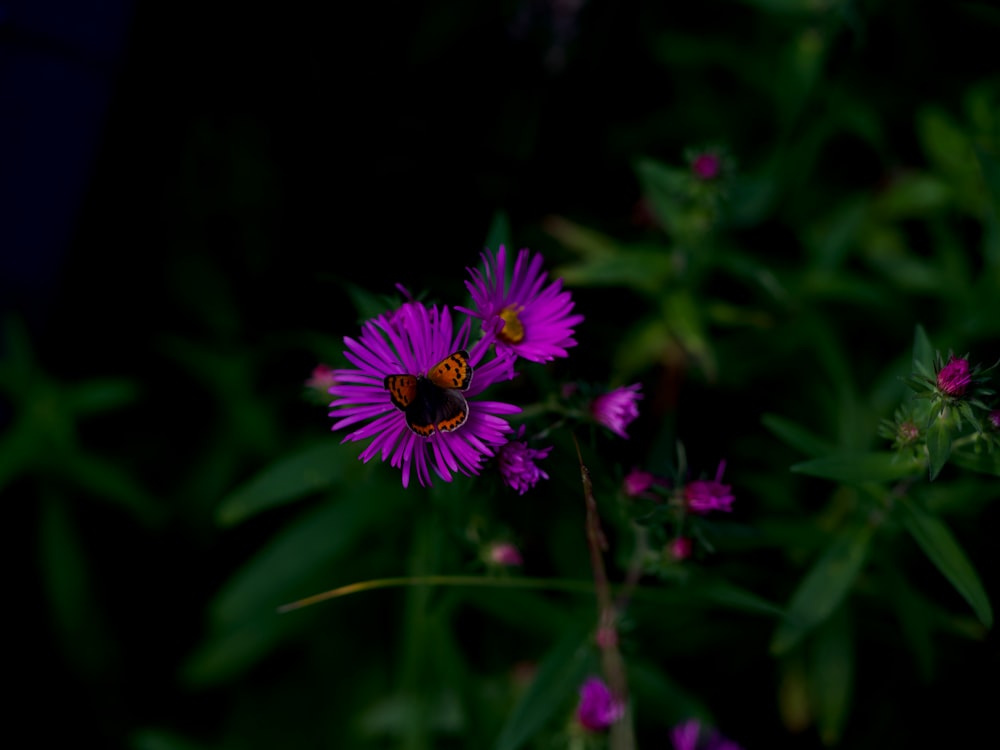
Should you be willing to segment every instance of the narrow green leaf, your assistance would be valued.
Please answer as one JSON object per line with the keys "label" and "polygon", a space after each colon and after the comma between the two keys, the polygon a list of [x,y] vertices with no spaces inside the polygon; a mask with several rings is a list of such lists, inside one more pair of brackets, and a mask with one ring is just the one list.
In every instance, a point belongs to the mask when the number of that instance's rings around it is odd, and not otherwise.
{"label": "narrow green leaf", "polygon": [[270,613],[283,604],[314,593],[319,578],[336,585],[334,562],[362,538],[371,525],[391,512],[402,495],[402,488],[387,481],[361,482],[338,494],[336,501],[324,502],[306,512],[282,530],[229,580],[215,598],[211,606],[212,621],[218,625],[231,625],[265,612]]}
{"label": "narrow green leaf", "polygon": [[967,448],[954,450],[951,454],[950,459],[956,465],[966,469],[996,476],[1000,476],[1000,450],[995,450],[991,452],[977,452]]}
{"label": "narrow green leaf", "polygon": [[887,451],[837,455],[814,459],[795,464],[791,467],[791,471],[850,484],[855,484],[873,481],[893,481],[914,476],[923,470],[922,463],[918,459]]}
{"label": "narrow green leaf", "polygon": [[495,252],[501,245],[506,246],[509,255],[514,249],[511,245],[511,228],[509,218],[505,211],[497,211],[493,217],[485,239],[485,248],[489,249]]}
{"label": "narrow green leaf", "polygon": [[90,381],[66,387],[66,397],[68,410],[77,415],[83,415],[108,411],[128,404],[135,400],[138,393],[138,389],[135,383],[129,380],[111,378]]}
{"label": "narrow green leaf", "polygon": [[637,715],[655,715],[666,726],[673,726],[695,716],[710,724],[711,713],[706,705],[694,694],[676,682],[665,672],[663,664],[656,664],[640,660],[637,656],[630,659],[628,665],[628,679],[631,697],[635,704]]}
{"label": "narrow green leaf", "polygon": [[793,595],[787,609],[786,618],[779,624],[771,643],[771,651],[776,655],[784,654],[800,642],[803,636],[828,617],[847,595],[866,561],[874,530],[871,525],[846,527],[839,533],[802,581]]}
{"label": "narrow green leaf", "polygon": [[932,618],[930,608],[919,593],[915,591],[894,562],[889,562],[880,568],[881,582],[880,590],[884,592],[895,611],[901,633],[910,648],[924,685],[930,681],[933,668]]}
{"label": "narrow green leaf", "polygon": [[589,671],[597,669],[596,660],[588,638],[590,628],[578,627],[567,632],[542,661],[531,684],[521,697],[500,733],[496,745],[496,750],[517,750],[533,737],[561,710],[574,700],[577,690]]}
{"label": "narrow green leaf", "polygon": [[829,441],[821,437],[801,426],[789,420],[774,414],[764,414],[761,420],[763,425],[780,439],[790,446],[809,456],[816,457],[827,455],[834,450],[834,445]]}
{"label": "narrow green leaf", "polygon": [[317,444],[309,446],[292,455],[279,460],[234,491],[223,500],[217,511],[217,521],[224,526],[233,526],[262,511],[289,503],[331,486],[341,479],[349,459],[349,453],[336,440],[325,440]]}
{"label": "narrow green leaf", "polygon": [[303,633],[314,615],[310,612],[303,617],[287,617],[272,611],[257,615],[241,622],[217,629],[204,640],[185,661],[181,669],[181,677],[189,685],[199,687],[215,685],[232,680],[245,672],[274,650],[278,644],[290,640]]}
{"label": "narrow green leaf", "polygon": [[926,332],[923,326],[919,324],[915,327],[913,347],[913,364],[920,363],[930,372],[933,367],[933,363],[934,351]]}
{"label": "narrow green leaf", "polygon": [[117,654],[101,609],[95,596],[93,570],[79,530],[80,524],[73,518],[67,505],[61,498],[46,497],[41,506],[39,540],[40,567],[58,641],[74,666],[91,680],[104,676]]}
{"label": "narrow green leaf", "polygon": [[926,442],[929,459],[929,477],[932,481],[936,478],[947,461],[951,451],[952,434],[950,425],[945,419],[937,418],[927,431]]}
{"label": "narrow green leaf", "polygon": [[164,730],[152,729],[144,729],[133,734],[129,743],[130,750],[207,750],[206,746],[192,742]]}
{"label": "narrow green leaf", "polygon": [[910,500],[903,498],[898,505],[904,525],[928,557],[969,604],[982,624],[988,628],[992,626],[993,618],[991,605],[974,567],[944,522]]}
{"label": "narrow green leaf", "polygon": [[847,606],[839,606],[816,631],[809,648],[809,686],[816,712],[818,730],[824,745],[828,747],[834,746],[840,741],[848,717],[854,685],[854,636]]}
{"label": "narrow green leaf", "polygon": [[133,517],[147,525],[154,525],[163,521],[165,517],[164,510],[152,496],[123,469],[118,465],[95,455],[74,453],[60,459],[58,468],[74,482],[98,498],[114,503],[131,513]]}
{"label": "narrow green leaf", "polygon": [[973,144],[975,154],[979,164],[985,182],[991,196],[995,215],[1000,218],[1000,159],[986,151],[979,144]]}

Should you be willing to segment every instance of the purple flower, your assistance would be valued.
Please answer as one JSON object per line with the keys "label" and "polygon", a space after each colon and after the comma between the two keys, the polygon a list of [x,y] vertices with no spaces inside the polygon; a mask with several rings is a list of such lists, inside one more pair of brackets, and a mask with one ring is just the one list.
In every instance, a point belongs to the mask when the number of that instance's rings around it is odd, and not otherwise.
{"label": "purple flower", "polygon": [[402,485],[408,486],[412,470],[424,487],[431,484],[431,470],[445,481],[451,481],[454,473],[477,474],[486,458],[507,442],[506,434],[512,429],[503,416],[519,412],[520,408],[509,403],[473,400],[488,387],[511,376],[511,362],[504,357],[482,362],[492,340],[490,332],[469,348],[468,365],[474,369],[474,376],[465,391],[467,418],[450,432],[432,431],[428,437],[420,436],[408,426],[406,413],[394,404],[386,385],[386,376],[403,375],[423,376],[438,363],[468,346],[470,325],[468,320],[455,332],[449,307],[429,307],[417,302],[406,302],[394,313],[381,315],[365,323],[357,340],[345,336],[345,356],[355,368],[334,370],[336,384],[329,390],[335,399],[330,405],[334,430],[360,425],[344,437],[344,442],[373,439],[358,457],[366,462],[377,455],[402,471]]}
{"label": "purple flower", "polygon": [[987,418],[990,424],[996,429],[1000,430],[1000,409],[990,412]]}
{"label": "purple flower", "polygon": [[334,370],[325,364],[321,363],[314,368],[308,380],[304,383],[309,400],[326,405],[330,403],[329,390],[335,383]]}
{"label": "purple flower", "polygon": [[621,701],[615,699],[607,685],[600,678],[592,676],[587,678],[579,690],[580,698],[576,711],[577,721],[588,731],[596,732],[605,730],[624,715],[625,708]]}
{"label": "purple flower", "polygon": [[686,505],[692,513],[705,514],[715,510],[728,512],[732,510],[731,506],[735,498],[731,492],[731,486],[720,483],[725,468],[726,462],[721,460],[714,480],[697,480],[689,482],[683,489],[683,495]]}
{"label": "purple flower", "polygon": [[712,180],[719,176],[722,170],[722,161],[719,155],[710,151],[706,151],[698,154],[691,160],[691,167],[692,171],[698,179],[705,181]]}
{"label": "purple flower", "polygon": [[509,486],[523,495],[528,490],[535,486],[540,479],[549,479],[548,475],[536,465],[536,461],[546,458],[553,446],[540,449],[529,448],[526,442],[519,439],[523,437],[526,428],[522,424],[517,434],[517,439],[511,439],[498,451],[498,463],[503,481]]}
{"label": "purple flower", "polygon": [[643,397],[639,392],[642,384],[634,384],[629,386],[621,387],[596,397],[591,401],[589,409],[591,414],[596,421],[622,438],[628,438],[624,428],[638,416],[637,401]]}
{"label": "purple flower", "polygon": [[522,249],[518,254],[509,285],[506,280],[506,250],[501,245],[495,256],[487,252],[482,254],[485,270],[469,269],[472,280],[466,282],[475,309],[455,308],[483,320],[484,327],[492,320],[503,320],[503,326],[496,335],[496,345],[499,355],[512,354],[531,361],[544,362],[567,356],[566,348],[576,345],[573,327],[583,321],[583,316],[571,314],[574,305],[570,293],[561,290],[561,279],[546,285],[547,275],[542,269],[543,257],[537,254],[532,257],[528,249]]}
{"label": "purple flower", "polygon": [[702,727],[701,722],[695,718],[691,718],[674,727],[670,733],[672,743],[675,750],[741,750],[739,746],[716,731]]}
{"label": "purple flower", "polygon": [[693,544],[691,539],[687,537],[676,537],[669,543],[668,548],[670,556],[676,561],[682,561],[690,557],[693,548]]}
{"label": "purple flower", "polygon": [[961,358],[956,358],[952,355],[946,365],[937,374],[937,385],[940,391],[949,397],[961,397],[972,380],[969,370],[968,360]]}
{"label": "purple flower", "polygon": [[624,478],[623,483],[623,490],[626,495],[633,498],[655,499],[658,495],[653,491],[656,486],[662,486],[667,483],[665,479],[649,472],[644,471],[634,467]]}
{"label": "purple flower", "polygon": [[488,547],[487,554],[488,561],[496,565],[507,567],[519,566],[523,564],[523,559],[520,552],[516,546],[509,542],[494,542]]}

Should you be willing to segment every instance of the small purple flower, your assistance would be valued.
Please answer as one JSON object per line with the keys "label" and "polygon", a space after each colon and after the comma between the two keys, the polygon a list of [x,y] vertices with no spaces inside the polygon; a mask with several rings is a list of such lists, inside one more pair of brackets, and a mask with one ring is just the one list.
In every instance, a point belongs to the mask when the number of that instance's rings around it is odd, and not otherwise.
{"label": "small purple flower", "polygon": [[596,397],[591,402],[589,408],[591,414],[596,421],[622,438],[629,438],[624,429],[639,415],[637,401],[643,397],[639,392],[642,384],[634,384],[629,386],[621,387]]}
{"label": "small purple flower", "polygon": [[547,274],[542,270],[543,258],[538,253],[532,257],[528,249],[523,249],[518,253],[508,287],[506,276],[507,257],[504,246],[500,246],[495,256],[488,252],[482,254],[485,270],[469,269],[472,280],[466,282],[475,309],[455,308],[483,320],[484,327],[495,319],[503,320],[503,326],[496,335],[496,347],[500,355],[512,354],[531,361],[544,362],[567,356],[566,349],[576,345],[573,327],[583,321],[583,316],[571,314],[574,306],[570,293],[562,290],[562,282],[558,279],[547,285]]}
{"label": "small purple flower", "polygon": [[905,421],[898,426],[896,442],[900,447],[910,445],[916,442],[920,435],[920,431],[917,425],[911,421]]}
{"label": "small purple flower", "polygon": [[495,542],[488,546],[487,555],[488,561],[496,565],[504,567],[511,567],[523,565],[523,559],[520,552],[516,546],[509,542]]}
{"label": "small purple flower", "polygon": [[1000,430],[1000,409],[990,412],[987,418],[989,423],[991,424],[994,429]]}
{"label": "small purple flower", "polygon": [[[519,412],[520,408],[509,403],[473,400],[494,382],[510,378],[511,361],[500,357],[482,362],[492,340],[489,334],[468,347],[470,326],[468,320],[455,332],[449,307],[426,306],[417,302],[406,302],[394,313],[381,315],[365,323],[359,339],[345,338],[345,356],[355,367],[333,371],[336,383],[329,391],[334,397],[329,415],[335,419],[332,430],[361,425],[344,437],[343,442],[373,439],[358,457],[366,462],[377,455],[402,472],[402,485],[408,486],[412,470],[424,487],[431,484],[431,470],[445,481],[451,481],[454,473],[478,474],[485,459],[506,443],[511,427],[503,416]],[[474,370],[474,377],[464,394],[468,403],[468,417],[460,428],[450,432],[434,432],[428,437],[419,436],[408,427],[404,412],[394,406],[385,385],[386,376],[397,374],[421,375],[455,352],[468,348],[468,363]]]}
{"label": "small purple flower", "polygon": [[503,481],[509,486],[523,495],[528,490],[535,486],[540,479],[549,479],[548,474],[539,468],[536,462],[547,457],[553,446],[537,449],[529,448],[526,441],[521,441],[525,431],[525,425],[521,425],[516,437],[501,447],[498,453],[498,463]]}
{"label": "small purple flower", "polygon": [[330,400],[329,395],[329,390],[335,383],[334,370],[325,364],[321,363],[314,368],[309,378],[304,383],[309,399],[325,405],[329,404]]}
{"label": "small purple flower", "polygon": [[624,716],[625,708],[621,701],[616,699],[607,685],[598,677],[592,676],[587,678],[579,690],[580,698],[576,711],[576,717],[579,723],[587,730],[593,732],[603,731]]}
{"label": "small purple flower", "polygon": [[626,495],[630,497],[647,497],[649,490],[653,487],[656,477],[651,473],[636,469],[634,469],[624,477],[623,488]]}
{"label": "small purple flower", "polygon": [[687,537],[677,537],[669,543],[668,548],[671,558],[678,562],[687,559],[691,555],[693,547],[692,540]]}
{"label": "small purple flower", "polygon": [[742,750],[739,746],[716,731],[703,727],[700,721],[695,718],[690,718],[671,729],[670,735],[674,750]]}
{"label": "small purple flower", "polygon": [[720,483],[726,464],[724,460],[719,464],[715,480],[697,480],[689,482],[683,489],[683,495],[685,503],[690,511],[697,514],[706,514],[712,511],[721,511],[730,512],[735,498],[731,492],[731,486]]}
{"label": "small purple flower", "polygon": [[697,154],[691,161],[691,167],[692,171],[698,179],[705,181],[713,180],[721,174],[722,168],[722,160],[718,154],[710,151],[706,151]]}
{"label": "small purple flower", "polygon": [[949,397],[959,397],[963,395],[971,382],[972,378],[969,372],[969,364],[967,359],[957,358],[952,355],[946,365],[937,374],[937,385],[940,391]]}

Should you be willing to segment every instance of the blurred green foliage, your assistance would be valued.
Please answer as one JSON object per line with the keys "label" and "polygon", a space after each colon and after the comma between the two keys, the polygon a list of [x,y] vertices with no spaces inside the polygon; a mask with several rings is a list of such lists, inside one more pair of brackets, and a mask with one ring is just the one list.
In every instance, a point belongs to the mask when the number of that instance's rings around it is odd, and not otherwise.
{"label": "blurred green foliage", "polygon": [[[363,466],[303,390],[313,364],[341,364],[340,339],[386,305],[394,283],[459,304],[465,268],[502,241],[542,251],[586,317],[571,356],[530,383],[544,392],[571,380],[643,384],[646,397],[628,442],[578,430],[610,548],[605,560],[613,583],[620,584],[642,542],[620,492],[623,475],[635,466],[673,477],[681,441],[695,477],[725,458],[736,501],[733,514],[692,520],[700,551],[660,577],[643,576],[619,625],[639,748],[667,747],[669,727],[692,715],[716,725],[745,748],[882,747],[926,743],[967,744],[991,737],[989,680],[1000,666],[992,626],[1000,570],[992,532],[1000,518],[1000,453],[966,426],[934,426],[927,456],[897,452],[877,431],[911,395],[904,381],[916,362],[953,350],[987,366],[1000,359],[1000,72],[977,54],[1000,30],[1000,13],[985,3],[916,9],[905,3],[826,0],[745,0],[678,9],[662,3],[548,3],[523,1],[487,7],[445,1],[385,14],[386,37],[357,43],[405,81],[444,80],[409,116],[419,136],[393,145],[383,122],[404,112],[351,113],[383,148],[362,158],[374,190],[345,195],[317,178],[307,199],[281,180],[272,135],[251,115],[192,114],[164,195],[172,220],[160,242],[159,293],[127,290],[102,314],[76,302],[92,293],[68,279],[54,327],[35,344],[16,317],[5,322],[0,379],[7,418],[0,441],[0,487],[25,547],[26,641],[37,654],[28,688],[74,736],[135,750],[240,750],[252,748],[566,748],[578,683],[600,668],[580,466],[568,434],[554,431],[548,481],[521,497],[487,476],[403,491],[397,471],[375,462]],[[448,86],[466,63],[485,80],[474,106],[491,115],[473,134],[451,131],[464,106]],[[514,539],[527,560],[521,572],[489,570],[480,546],[496,537]],[[278,607],[337,587],[399,576],[411,584],[377,587],[279,614]],[[479,215],[461,225],[449,205],[455,175],[469,176]],[[358,243],[340,231],[362,204],[377,203]],[[699,179],[690,161],[703,152],[719,155],[720,175]],[[308,213],[323,216],[301,233],[281,221]],[[105,275],[83,252],[84,281]],[[276,207],[291,194],[306,206],[301,214]],[[451,244],[420,232],[441,225]],[[497,58],[475,56],[472,39]],[[102,233],[84,220],[83,239]],[[287,259],[292,243],[312,245]]]}

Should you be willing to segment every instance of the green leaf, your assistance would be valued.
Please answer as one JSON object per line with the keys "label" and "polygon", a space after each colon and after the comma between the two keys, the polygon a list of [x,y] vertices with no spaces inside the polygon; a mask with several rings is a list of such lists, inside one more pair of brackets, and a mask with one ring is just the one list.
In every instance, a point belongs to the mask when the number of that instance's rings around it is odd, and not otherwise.
{"label": "green leaf", "polygon": [[154,525],[164,521],[165,511],[150,494],[117,464],[94,455],[74,453],[61,458],[58,467],[67,477],[96,497],[116,504],[132,514],[134,518],[147,525]]}
{"label": "green leaf", "polygon": [[917,459],[892,452],[869,452],[867,453],[844,454],[814,459],[798,463],[790,467],[791,471],[850,484],[855,484],[873,481],[893,481],[914,476],[923,470],[922,462]]}
{"label": "green leaf", "polygon": [[300,636],[316,616],[312,613],[301,613],[305,616],[290,617],[270,611],[215,630],[201,643],[182,665],[181,676],[187,684],[201,687],[219,684],[233,679],[260,661],[280,643]]}
{"label": "green leaf", "polygon": [[932,481],[936,478],[950,456],[952,436],[951,428],[946,420],[939,418],[934,421],[927,431],[926,440],[929,459],[929,477]]}
{"label": "green leaf", "polygon": [[628,679],[631,697],[635,702],[637,715],[655,715],[666,726],[672,726],[692,717],[700,718],[706,723],[711,724],[711,713],[695,694],[687,690],[665,673],[663,665],[655,664],[632,657],[628,664]]}
{"label": "green leaf", "polygon": [[910,500],[903,498],[898,505],[904,526],[933,563],[969,604],[982,624],[988,628],[992,626],[993,619],[992,610],[988,597],[972,564],[945,523]]}
{"label": "green leaf", "polygon": [[500,734],[496,744],[496,750],[517,750],[533,737],[560,711],[565,709],[566,704],[572,701],[588,672],[596,669],[596,659],[589,641],[590,624],[585,628],[579,626],[569,631],[552,649],[542,661],[531,684],[518,701]]}
{"label": "green leaf", "polygon": [[835,449],[833,443],[789,420],[774,414],[764,414],[761,420],[763,425],[779,438],[790,446],[799,450],[806,455],[816,457],[827,455]]}
{"label": "green leaf", "polygon": [[852,587],[866,560],[874,531],[871,525],[845,527],[834,539],[797,588],[787,608],[786,618],[779,624],[771,643],[771,651],[776,655],[784,654],[798,644],[804,635],[826,619],[843,600]]}
{"label": "green leaf", "polygon": [[335,501],[324,502],[306,512],[283,529],[229,580],[215,598],[211,606],[212,621],[219,625],[231,625],[264,613],[273,613],[280,605],[317,592],[307,587],[316,585],[319,578],[336,585],[335,561],[357,543],[373,524],[389,515],[404,493],[402,488],[387,481],[359,482],[339,493]]}
{"label": "green leaf", "polygon": [[164,730],[150,729],[145,729],[134,733],[130,739],[129,746],[130,750],[209,750],[205,746],[180,737]]}
{"label": "green leaf", "polygon": [[834,746],[840,741],[848,716],[854,684],[855,659],[852,626],[847,607],[840,605],[816,631],[809,647],[809,690],[815,706],[818,730],[824,745],[828,747]]}
{"label": "green leaf", "polygon": [[262,511],[289,503],[331,486],[341,480],[351,456],[338,441],[324,440],[276,462],[234,491],[223,500],[217,511],[217,521],[224,526],[233,526]]}
{"label": "green leaf", "polygon": [[502,245],[506,247],[509,254],[513,249],[511,246],[511,228],[509,218],[505,212],[501,211],[497,211],[493,217],[485,239],[485,248],[495,251]]}
{"label": "green leaf", "polygon": [[81,525],[61,498],[46,497],[42,504],[40,519],[39,542],[40,567],[53,621],[60,645],[64,648],[74,666],[90,679],[102,679],[116,658],[114,643],[95,594],[92,567],[79,531]]}
{"label": "green leaf", "polygon": [[895,611],[900,631],[910,648],[922,680],[926,684],[930,681],[933,669],[933,641],[931,609],[905,578],[894,562],[889,562],[880,569],[882,576],[880,590],[884,592]]}
{"label": "green leaf", "polygon": [[129,380],[109,379],[94,380],[76,385],[67,386],[65,397],[67,401],[68,410],[77,415],[83,415],[108,411],[130,403],[136,398],[138,391],[135,383]]}
{"label": "green leaf", "polygon": [[916,367],[917,362],[923,365],[927,371],[932,371],[933,365],[934,351],[926,332],[922,325],[918,324],[915,328],[913,347],[913,362]]}
{"label": "green leaf", "polygon": [[951,453],[950,460],[956,465],[966,469],[996,476],[1000,476],[1000,450],[995,450],[991,452],[977,452],[969,448],[960,448]]}

